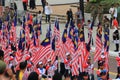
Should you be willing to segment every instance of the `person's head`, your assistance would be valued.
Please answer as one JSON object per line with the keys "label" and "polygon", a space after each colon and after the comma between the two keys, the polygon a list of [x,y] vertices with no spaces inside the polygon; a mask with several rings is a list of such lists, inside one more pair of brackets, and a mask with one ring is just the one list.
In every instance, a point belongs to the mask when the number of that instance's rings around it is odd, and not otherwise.
{"label": "person's head", "polygon": [[43,63],[41,62],[39,62],[38,65],[39,68],[43,68]]}
{"label": "person's head", "polygon": [[112,4],[111,7],[114,7],[114,4]]}
{"label": "person's head", "polygon": [[73,80],[78,80],[78,76],[74,75],[76,76],[73,76]]}
{"label": "person's head", "polygon": [[101,70],[105,69],[104,68],[104,62],[101,62],[99,65]]}
{"label": "person's head", "polygon": [[4,63],[1,59],[0,62],[0,74],[3,74],[4,73],[6,69],[6,66],[5,61]]}
{"label": "person's head", "polygon": [[89,25],[91,22],[90,20],[87,21]]}
{"label": "person's head", "polygon": [[65,76],[65,80],[71,80],[71,78],[69,74],[66,74]]}
{"label": "person's head", "polygon": [[77,10],[80,11],[80,7],[77,7]]}
{"label": "person's head", "polygon": [[46,2],[46,6],[48,6],[48,2]]}
{"label": "person's head", "polygon": [[4,60],[4,51],[2,50],[0,50],[0,60]]}
{"label": "person's head", "polygon": [[51,59],[47,59],[49,60],[47,61],[49,65],[52,65]]}
{"label": "person's head", "polygon": [[53,77],[53,80],[59,80],[57,79],[62,80],[62,75],[60,73],[56,72]]}
{"label": "person's head", "polygon": [[25,70],[27,66],[27,62],[25,61],[23,62],[21,62],[19,66],[20,70]]}
{"label": "person's head", "polygon": [[83,80],[88,80],[89,78],[88,72],[83,72]]}
{"label": "person's head", "polygon": [[117,17],[113,17],[113,20],[117,19],[115,18]]}
{"label": "person's head", "polygon": [[70,11],[72,11],[71,7],[69,10]]}
{"label": "person's head", "polygon": [[107,79],[107,73],[104,71],[103,70],[100,74],[100,76],[103,80]]}
{"label": "person's head", "polygon": [[40,14],[41,14],[41,11],[37,12]]}
{"label": "person's head", "polygon": [[120,56],[120,51],[118,54],[119,58]]}
{"label": "person's head", "polygon": [[29,75],[27,80],[39,80],[39,75],[35,72],[31,72],[30,75]]}
{"label": "person's head", "polygon": [[91,57],[89,56],[87,60],[87,63],[90,64],[91,62]]}
{"label": "person's head", "polygon": [[69,61],[71,58],[71,56],[69,52],[68,53],[67,51],[66,56]]}

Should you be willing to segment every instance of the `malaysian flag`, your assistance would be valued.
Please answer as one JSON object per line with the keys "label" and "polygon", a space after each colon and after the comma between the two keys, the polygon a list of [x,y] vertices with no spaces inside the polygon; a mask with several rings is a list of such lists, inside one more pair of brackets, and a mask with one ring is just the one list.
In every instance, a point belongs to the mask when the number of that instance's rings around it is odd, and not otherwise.
{"label": "malaysian flag", "polygon": [[98,25],[98,27],[97,31],[95,45],[96,43],[95,49],[94,62],[95,63],[97,61],[101,54],[103,44],[102,46],[102,29],[101,25]]}
{"label": "malaysian flag", "polygon": [[110,46],[109,41],[109,29],[106,29],[104,35],[104,49],[105,61],[105,66],[106,70],[110,71],[109,70],[109,63],[108,65],[109,61],[108,63],[109,59],[109,44]]}
{"label": "malaysian flag", "polygon": [[74,50],[76,51],[78,48],[78,30],[79,29],[75,28],[74,29],[73,36],[74,34],[73,38]]}
{"label": "malaysian flag", "polygon": [[14,24],[14,27],[18,26],[17,25],[17,12],[15,12],[14,15],[14,22],[13,20]]}
{"label": "malaysian flag", "polygon": [[47,58],[50,57],[51,51],[51,47],[50,34],[51,36],[50,28],[47,33],[47,35],[45,39],[41,42],[41,45],[39,49],[35,54],[32,59],[32,61],[35,65],[40,61],[45,61],[43,62],[47,61]]}

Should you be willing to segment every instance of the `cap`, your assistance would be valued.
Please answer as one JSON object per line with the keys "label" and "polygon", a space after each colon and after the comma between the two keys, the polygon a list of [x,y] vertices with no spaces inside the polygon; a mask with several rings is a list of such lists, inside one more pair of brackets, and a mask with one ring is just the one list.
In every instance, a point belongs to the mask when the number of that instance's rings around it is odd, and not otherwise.
{"label": "cap", "polygon": [[40,65],[43,63],[41,62],[37,63]]}
{"label": "cap", "polygon": [[88,72],[83,72],[83,76],[88,76]]}
{"label": "cap", "polygon": [[0,73],[4,73],[4,72],[6,68],[6,66],[5,61],[4,63],[1,59],[0,62]]}
{"label": "cap", "polygon": [[25,59],[25,60],[29,60],[30,59],[30,55],[27,55]]}
{"label": "cap", "polygon": [[9,60],[11,61],[14,60],[14,57],[12,56],[11,55]]}
{"label": "cap", "polygon": [[66,56],[70,55],[69,51],[68,53],[67,51]]}
{"label": "cap", "polygon": [[90,60],[91,58],[89,55],[88,59]]}
{"label": "cap", "polygon": [[52,61],[50,60],[52,59],[48,59],[48,62]]}
{"label": "cap", "polygon": [[105,56],[103,55],[101,55],[101,58],[105,58]]}

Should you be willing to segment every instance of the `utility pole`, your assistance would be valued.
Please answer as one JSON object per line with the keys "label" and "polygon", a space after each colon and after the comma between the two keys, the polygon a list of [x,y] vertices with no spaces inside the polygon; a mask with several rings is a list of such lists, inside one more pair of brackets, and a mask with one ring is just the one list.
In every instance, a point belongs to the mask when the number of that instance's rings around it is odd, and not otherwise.
{"label": "utility pole", "polygon": [[84,0],[79,0],[79,5],[82,12],[83,19],[84,21]]}

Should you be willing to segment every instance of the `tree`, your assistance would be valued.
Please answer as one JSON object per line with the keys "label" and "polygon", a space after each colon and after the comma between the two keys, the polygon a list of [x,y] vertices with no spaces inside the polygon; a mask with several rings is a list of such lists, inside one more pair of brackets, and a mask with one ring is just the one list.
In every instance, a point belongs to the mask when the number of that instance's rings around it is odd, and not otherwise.
{"label": "tree", "polygon": [[[120,0],[90,0],[87,4],[86,2],[85,8],[85,12],[90,13],[90,8],[92,5],[99,6],[97,5],[102,5],[104,9],[104,13],[108,13],[109,9],[110,8],[112,4],[118,4],[119,3],[120,5]],[[107,5],[107,6],[106,7],[106,5]]]}

